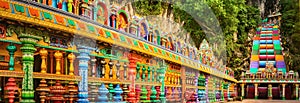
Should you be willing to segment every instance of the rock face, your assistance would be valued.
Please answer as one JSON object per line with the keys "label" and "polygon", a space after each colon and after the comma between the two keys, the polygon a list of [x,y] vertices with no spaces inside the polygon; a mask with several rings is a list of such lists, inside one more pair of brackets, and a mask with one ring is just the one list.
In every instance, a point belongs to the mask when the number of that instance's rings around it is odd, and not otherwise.
{"label": "rock face", "polygon": [[281,1],[279,0],[246,0],[248,5],[250,5],[258,7],[260,10],[261,17],[264,18],[271,14],[275,12],[278,12],[280,8],[279,2]]}

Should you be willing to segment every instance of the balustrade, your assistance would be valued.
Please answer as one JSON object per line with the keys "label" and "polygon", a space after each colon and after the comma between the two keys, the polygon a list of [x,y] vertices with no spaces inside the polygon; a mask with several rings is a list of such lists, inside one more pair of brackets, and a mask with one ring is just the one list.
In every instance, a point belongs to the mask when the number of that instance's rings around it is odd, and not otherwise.
{"label": "balustrade", "polygon": [[[7,48],[8,53],[0,53],[2,58],[4,54],[5,62],[5,66],[0,78],[6,86],[4,89],[9,91],[7,95],[10,103],[17,102],[12,95],[18,88],[17,78],[22,78],[22,102],[26,103],[30,102],[53,103],[73,103],[77,102],[81,103],[92,102],[157,102],[161,103],[172,102],[185,102],[183,94],[188,93],[188,102],[197,102],[197,98],[203,98],[203,91],[208,89],[203,87],[207,85],[211,86],[210,95],[216,94],[220,91],[214,90],[219,86],[208,84],[205,76],[199,74],[197,63],[191,60],[198,60],[195,48],[189,44],[172,37],[169,33],[149,25],[146,20],[139,18],[132,20],[134,18],[127,17],[126,9],[115,6],[106,6],[104,0],[43,0],[15,1],[4,0],[3,3],[11,4],[8,9],[1,7],[1,12],[10,11],[13,7],[15,16],[21,16],[26,13],[26,19],[18,20],[0,21],[6,26],[0,25],[1,30],[7,32],[1,34],[1,44],[6,44],[11,43]],[[118,32],[109,29],[105,27],[100,27],[96,22],[107,25],[109,24],[115,29],[131,33],[139,37],[143,36],[143,30],[149,34],[143,38],[156,45],[149,44],[130,36],[126,33]],[[139,44],[134,50],[128,50],[131,48],[125,48],[105,42],[105,40],[112,41],[120,39],[129,44]],[[89,34],[99,34],[100,39],[90,39],[91,35],[84,37],[86,31]],[[287,79],[298,78],[294,71],[285,75]],[[41,21],[46,20],[42,27],[36,24],[36,20]],[[18,53],[22,55],[22,60],[18,60],[14,53]],[[202,56],[210,58],[207,61],[212,65],[211,56]],[[15,69],[15,62],[22,66]],[[57,25],[58,28],[54,29],[52,25]],[[80,30],[79,35],[73,33]],[[163,56],[157,59],[155,55]],[[182,66],[177,62],[182,60]],[[155,52],[154,56],[148,52]],[[214,83],[212,78],[209,83]],[[1,17],[8,14],[4,13]],[[10,75],[15,77],[8,78]],[[24,20],[28,22],[23,24]],[[27,19],[32,17],[35,19]],[[139,48],[143,46],[143,50]],[[210,99],[216,98],[212,96]],[[82,21],[78,20],[80,17]],[[31,23],[35,25],[26,24]],[[180,53],[183,55],[176,55]]]}

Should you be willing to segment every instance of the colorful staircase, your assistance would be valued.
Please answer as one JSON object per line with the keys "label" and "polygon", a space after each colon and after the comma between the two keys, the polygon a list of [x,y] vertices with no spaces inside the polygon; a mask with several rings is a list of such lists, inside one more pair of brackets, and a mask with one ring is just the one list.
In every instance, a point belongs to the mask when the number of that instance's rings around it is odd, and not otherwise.
{"label": "colorful staircase", "polygon": [[280,37],[278,29],[278,26],[274,26],[273,24],[267,24],[267,25],[260,28],[257,28],[256,36],[253,39],[253,44],[251,57],[250,68],[250,72],[254,74],[260,69],[265,69],[267,64],[268,63],[272,63],[274,64],[274,68],[277,68],[277,71],[282,71],[285,75],[286,71],[286,67],[283,56],[281,44]]}

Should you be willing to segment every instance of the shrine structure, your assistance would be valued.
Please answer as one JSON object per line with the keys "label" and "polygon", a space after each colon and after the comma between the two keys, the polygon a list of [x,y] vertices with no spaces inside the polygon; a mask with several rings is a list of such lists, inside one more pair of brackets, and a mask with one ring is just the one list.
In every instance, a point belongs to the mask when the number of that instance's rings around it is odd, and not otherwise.
{"label": "shrine structure", "polygon": [[185,42],[185,38],[177,38],[178,32],[168,32],[145,18],[130,14],[127,6],[120,7],[120,3],[114,3],[102,0],[0,0],[0,92],[0,101],[12,103],[32,103],[36,102],[45,103],[87,103],[91,102],[108,103],[126,103],[149,102],[164,103],[169,102],[186,103],[226,101],[236,96],[235,90],[237,81],[234,77],[232,70],[221,64],[215,59],[208,42],[204,41],[199,49],[189,43]]}
{"label": "shrine structure", "polygon": [[279,12],[278,14],[270,15],[269,18],[265,19],[262,24],[257,30],[256,34],[253,39],[253,44],[252,49],[250,66],[248,70],[242,73],[240,83],[241,92],[241,96],[245,98],[266,99],[284,99],[282,100],[289,99],[299,99],[299,85],[300,81],[298,80],[299,76],[298,72],[294,72],[293,70],[288,70],[284,60],[284,55],[281,41],[279,25],[280,25],[280,18],[281,14]]}

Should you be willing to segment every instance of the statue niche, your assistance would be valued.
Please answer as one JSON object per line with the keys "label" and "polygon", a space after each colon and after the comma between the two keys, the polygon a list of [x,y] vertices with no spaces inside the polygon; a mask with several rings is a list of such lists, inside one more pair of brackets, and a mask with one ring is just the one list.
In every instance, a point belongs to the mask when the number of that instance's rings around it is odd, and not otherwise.
{"label": "statue niche", "polygon": [[274,67],[273,63],[267,62],[266,67],[266,76],[267,78],[271,78],[271,77],[273,73],[272,72],[274,71],[271,71],[275,68]]}
{"label": "statue niche", "polygon": [[117,24],[117,16],[114,14],[113,14],[109,17],[110,21],[110,26],[114,28],[118,27],[116,26]]}
{"label": "statue niche", "polygon": [[96,8],[95,13],[96,11],[95,15],[96,13],[96,17],[95,17],[97,22],[101,24],[103,24],[107,25],[107,21],[108,13],[106,5],[102,2],[98,2]]}
{"label": "statue niche", "polygon": [[149,39],[147,38],[148,36],[148,32],[147,27],[145,23],[140,23],[139,27],[140,33],[139,31],[140,37],[141,37],[145,40]]}
{"label": "statue niche", "polygon": [[124,13],[120,13],[118,16],[118,28],[120,31],[124,31],[127,32],[126,27],[127,29],[128,21],[126,15]]}

